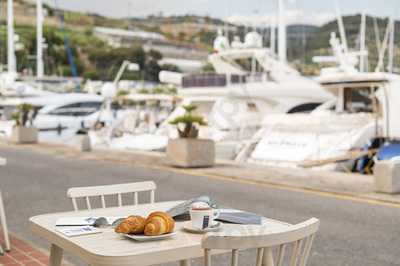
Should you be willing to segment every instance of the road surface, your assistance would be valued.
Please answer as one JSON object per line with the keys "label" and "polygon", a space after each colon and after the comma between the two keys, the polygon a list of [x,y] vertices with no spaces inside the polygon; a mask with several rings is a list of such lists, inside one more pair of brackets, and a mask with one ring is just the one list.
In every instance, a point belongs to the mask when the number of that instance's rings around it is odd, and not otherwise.
{"label": "road surface", "polygon": [[[45,213],[72,210],[72,204],[66,197],[66,192],[69,187],[78,186],[100,185],[150,180],[154,180],[158,187],[156,194],[156,201],[187,199],[205,194],[212,196],[221,204],[258,213],[268,217],[294,223],[300,222],[314,216],[321,220],[321,229],[318,234],[308,265],[331,265],[370,266],[400,265],[400,209],[359,202],[348,201],[344,199],[324,197],[314,194],[296,192],[250,184],[239,183],[198,176],[193,176],[165,171],[131,167],[126,165],[108,162],[76,159],[68,157],[50,155],[32,150],[2,146],[0,150],[0,157],[8,158],[8,165],[0,168],[0,187],[3,192],[10,230],[19,237],[47,249],[49,244],[32,235],[27,226],[29,217]],[[75,264],[81,263],[67,255],[68,260]],[[247,259],[242,259],[241,265],[251,265]],[[201,265],[198,260],[195,265]]]}

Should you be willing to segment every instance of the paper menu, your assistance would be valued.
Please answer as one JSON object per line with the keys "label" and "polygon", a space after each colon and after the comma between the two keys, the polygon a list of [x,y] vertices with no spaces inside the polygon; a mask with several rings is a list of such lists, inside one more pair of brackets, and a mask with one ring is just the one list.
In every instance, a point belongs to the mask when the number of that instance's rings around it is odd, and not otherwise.
{"label": "paper menu", "polygon": [[70,226],[68,227],[56,227],[56,230],[61,233],[68,237],[70,237],[86,235],[101,233],[101,230],[98,229],[94,227],[90,226],[71,227]]}

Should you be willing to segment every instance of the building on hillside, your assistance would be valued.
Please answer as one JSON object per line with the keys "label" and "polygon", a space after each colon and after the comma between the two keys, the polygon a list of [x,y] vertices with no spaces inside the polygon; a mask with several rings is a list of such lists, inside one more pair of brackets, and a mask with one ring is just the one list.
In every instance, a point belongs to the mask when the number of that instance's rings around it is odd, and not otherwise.
{"label": "building on hillside", "polygon": [[208,54],[206,51],[201,51],[189,45],[174,43],[166,39],[166,37],[159,33],[142,31],[137,30],[135,31],[115,28],[95,27],[92,32],[99,38],[103,40],[111,46],[115,48],[131,46],[133,42],[140,42],[145,50],[148,51],[152,49],[157,50],[162,53],[164,57],[180,58],[202,60],[206,59]]}
{"label": "building on hillside", "polygon": [[187,35],[192,35],[199,32],[203,31],[208,32],[216,32],[221,29],[227,30],[230,32],[236,32],[237,30],[237,26],[233,25],[217,25],[210,23],[183,22],[181,23],[167,23],[160,25],[160,29],[164,32],[166,32],[174,36],[178,36],[183,33]]}
{"label": "building on hillside", "polygon": [[181,45],[173,43],[166,42],[158,44],[154,43],[148,43],[143,45],[144,50],[147,52],[153,49],[158,51],[164,56],[162,57],[172,58],[192,60],[198,60],[202,61],[206,60],[208,56],[208,52],[203,50],[198,49],[189,45]]}
{"label": "building on hillside", "polygon": [[174,65],[178,67],[183,73],[195,73],[200,72],[204,64],[204,61],[198,60],[194,60],[179,58],[181,59],[173,58],[164,58],[161,60],[157,62],[161,65]]}
{"label": "building on hillside", "polygon": [[99,27],[95,27],[93,31],[96,36],[106,42],[111,46],[116,48],[120,47],[129,46],[131,45],[133,41],[138,41],[146,43],[147,42],[165,42],[166,38],[161,34],[153,32],[149,32],[137,30],[127,30],[116,28]]}

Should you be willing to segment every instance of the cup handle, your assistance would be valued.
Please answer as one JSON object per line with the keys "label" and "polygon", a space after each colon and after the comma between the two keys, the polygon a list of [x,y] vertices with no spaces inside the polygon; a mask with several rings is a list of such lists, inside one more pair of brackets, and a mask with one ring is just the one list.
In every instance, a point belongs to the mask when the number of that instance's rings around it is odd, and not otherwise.
{"label": "cup handle", "polygon": [[213,212],[214,219],[217,219],[220,215],[220,211],[221,210],[217,209]]}

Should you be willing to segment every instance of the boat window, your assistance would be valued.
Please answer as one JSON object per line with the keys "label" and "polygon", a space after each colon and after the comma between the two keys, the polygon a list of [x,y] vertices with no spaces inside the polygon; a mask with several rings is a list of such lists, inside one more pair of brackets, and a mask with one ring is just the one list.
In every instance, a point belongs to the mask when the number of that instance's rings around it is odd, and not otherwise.
{"label": "boat window", "polygon": [[[309,113],[311,112],[321,105],[321,103],[305,103],[307,104],[302,104],[294,107],[290,110],[288,112],[289,114],[296,113]],[[334,110],[335,107],[331,107],[331,110]]]}
{"label": "boat window", "polygon": [[362,88],[344,88],[344,108],[346,112],[354,113],[365,112],[372,113],[377,108],[374,108],[374,103],[377,101],[374,101],[374,93],[377,90],[369,87],[364,87]]}
{"label": "boat window", "polygon": [[69,116],[86,116],[94,113],[100,109],[102,104],[101,102],[82,102],[80,103],[76,103],[63,106],[58,108],[54,110],[49,113],[50,115]]}

